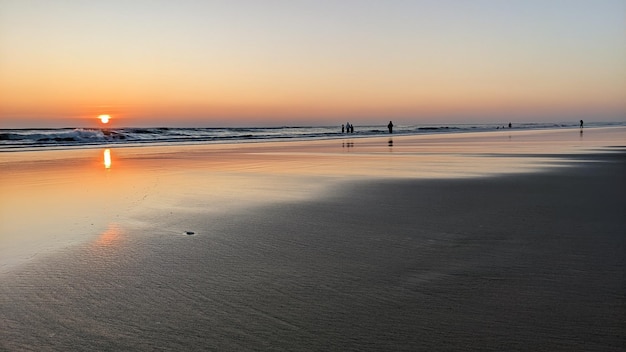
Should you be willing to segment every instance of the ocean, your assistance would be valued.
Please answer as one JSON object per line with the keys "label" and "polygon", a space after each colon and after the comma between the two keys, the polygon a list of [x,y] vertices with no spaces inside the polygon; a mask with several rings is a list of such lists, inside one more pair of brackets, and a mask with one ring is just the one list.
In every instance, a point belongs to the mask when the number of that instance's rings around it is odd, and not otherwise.
{"label": "ocean", "polygon": [[[353,133],[342,133],[341,126],[293,126],[271,127],[226,127],[204,128],[93,128],[17,129],[0,129],[0,152],[28,149],[83,147],[97,147],[113,145],[127,145],[197,143],[236,143],[257,141],[286,140],[327,139],[351,137],[368,137],[388,134],[387,126],[383,125],[356,125]],[[508,125],[496,124],[419,124],[417,125],[402,125],[394,126],[393,135],[400,135],[494,131],[508,128]],[[578,128],[578,121],[563,123],[516,123],[512,125],[513,130]],[[586,124],[585,127],[600,127],[626,125],[626,122],[599,122]]]}

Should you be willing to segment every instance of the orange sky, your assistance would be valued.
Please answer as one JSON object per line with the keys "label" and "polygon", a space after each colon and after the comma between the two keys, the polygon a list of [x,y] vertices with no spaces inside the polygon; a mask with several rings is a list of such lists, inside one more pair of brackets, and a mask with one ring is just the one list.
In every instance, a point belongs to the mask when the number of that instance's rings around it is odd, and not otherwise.
{"label": "orange sky", "polygon": [[234,1],[222,4],[189,1],[175,2],[113,1],[102,3],[71,1],[61,4],[45,1],[1,0],[0,11],[0,127],[31,127],[90,126],[99,114],[111,114],[113,124],[120,126],[187,126],[335,124],[348,118],[359,123],[375,123],[393,118],[402,123],[476,121],[560,121],[584,118],[606,121],[626,120],[626,2],[620,1],[571,2],[563,0],[531,1],[427,1],[401,2],[348,1],[337,3],[269,1],[262,6],[256,1]]}

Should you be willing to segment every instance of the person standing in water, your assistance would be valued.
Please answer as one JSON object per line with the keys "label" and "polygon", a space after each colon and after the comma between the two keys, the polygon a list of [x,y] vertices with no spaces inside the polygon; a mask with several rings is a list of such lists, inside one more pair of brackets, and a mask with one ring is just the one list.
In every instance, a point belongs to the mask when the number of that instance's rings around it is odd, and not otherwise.
{"label": "person standing in water", "polygon": [[392,122],[393,121],[389,121],[389,124],[387,126],[389,130],[390,135],[392,132],[393,126],[394,126]]}
{"label": "person standing in water", "polygon": [[580,129],[584,128],[583,127],[583,121],[581,118],[580,123]]}

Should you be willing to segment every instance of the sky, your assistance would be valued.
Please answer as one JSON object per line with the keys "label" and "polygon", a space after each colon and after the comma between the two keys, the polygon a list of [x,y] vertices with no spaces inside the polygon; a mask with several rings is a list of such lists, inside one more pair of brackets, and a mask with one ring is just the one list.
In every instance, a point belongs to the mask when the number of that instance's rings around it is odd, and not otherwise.
{"label": "sky", "polygon": [[583,119],[599,121],[626,121],[626,0],[321,0],[179,1],[0,0],[0,128],[33,127],[97,127],[99,114],[110,114],[112,126],[152,126],[179,127],[336,125],[348,120],[358,124],[386,124],[390,119],[399,124],[483,122],[557,122]]}

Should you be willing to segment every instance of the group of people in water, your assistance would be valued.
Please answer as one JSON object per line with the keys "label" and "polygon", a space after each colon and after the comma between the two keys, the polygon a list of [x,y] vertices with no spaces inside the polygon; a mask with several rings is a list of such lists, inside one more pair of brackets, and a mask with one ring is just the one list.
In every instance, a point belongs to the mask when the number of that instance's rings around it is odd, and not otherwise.
{"label": "group of people in water", "polygon": [[[347,122],[344,126],[343,123],[341,127],[341,132],[344,133],[354,133],[354,127],[351,123]],[[392,133],[393,127],[394,126],[391,120],[387,126],[390,134]]]}

